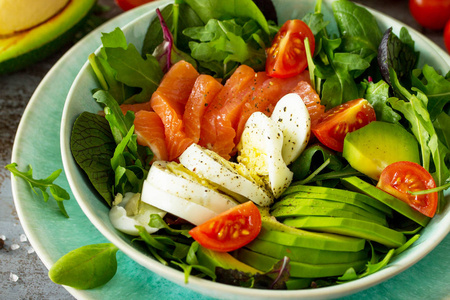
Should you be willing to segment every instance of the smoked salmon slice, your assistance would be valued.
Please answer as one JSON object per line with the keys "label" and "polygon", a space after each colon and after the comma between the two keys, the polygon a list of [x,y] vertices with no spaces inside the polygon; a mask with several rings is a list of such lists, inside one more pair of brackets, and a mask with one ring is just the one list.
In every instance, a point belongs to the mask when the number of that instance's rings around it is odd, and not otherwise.
{"label": "smoked salmon slice", "polygon": [[154,112],[145,110],[142,110],[135,113],[134,125],[138,144],[149,147],[152,151],[154,155],[153,161],[158,160],[168,160],[168,154],[166,146],[164,125],[162,122],[160,117]]}
{"label": "smoked salmon slice", "polygon": [[179,61],[169,69],[169,70],[164,76],[157,90],[154,92],[150,101],[152,109],[157,113],[164,125],[164,129],[166,138],[166,145],[168,153],[168,160],[171,161],[176,159],[187,147],[193,143],[193,140],[187,136],[184,130],[183,116],[185,107],[196,80],[199,74],[195,68],[189,63],[185,61]]}
{"label": "smoked salmon slice", "polygon": [[255,112],[262,112],[269,116],[272,114],[273,109],[280,98],[292,91],[297,85],[301,81],[309,78],[309,74],[306,71],[296,76],[288,78],[277,78],[267,77],[267,79],[255,88],[251,97],[246,100],[242,107],[240,114],[239,120],[236,126],[236,132],[235,143],[238,144],[239,142],[246,123],[249,117]]}
{"label": "smoked salmon slice", "polygon": [[148,111],[152,111],[151,105],[149,100],[148,102],[131,104],[122,104],[121,103],[120,108],[125,116],[127,111],[132,111],[135,113],[136,113],[142,110]]}
{"label": "smoked salmon slice", "polygon": [[194,143],[199,143],[201,132],[201,123],[205,112],[213,100],[223,87],[215,78],[209,75],[199,75],[195,82],[191,93],[185,107],[183,118],[184,126],[187,137],[191,138]]}
{"label": "smoked salmon slice", "polygon": [[310,116],[311,120],[311,129],[320,122],[325,111],[325,106],[321,105],[321,101],[319,96],[309,83],[310,82],[304,81],[300,81],[296,87],[292,91],[293,93],[297,93],[302,99],[306,106]]}
{"label": "smoked salmon slice", "polygon": [[[239,101],[235,101],[232,99],[239,99],[239,95],[248,88],[252,79],[254,79],[256,74],[253,69],[245,65],[240,65],[226,82],[224,86],[207,109],[201,124],[201,136],[199,144],[216,152],[220,155],[226,158],[229,158],[229,153],[234,146],[235,129],[231,125],[230,120],[221,120],[225,112],[230,112],[234,109],[236,109],[235,105],[242,105]],[[215,142],[219,142],[217,146]],[[225,148],[221,148],[225,145]]]}

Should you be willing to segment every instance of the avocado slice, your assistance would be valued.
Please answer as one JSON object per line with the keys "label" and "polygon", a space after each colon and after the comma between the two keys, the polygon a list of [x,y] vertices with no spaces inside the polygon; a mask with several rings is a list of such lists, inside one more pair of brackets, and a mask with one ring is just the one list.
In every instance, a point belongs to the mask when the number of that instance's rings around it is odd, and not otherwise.
{"label": "avocado slice", "polygon": [[286,286],[288,290],[296,290],[303,289],[311,287],[311,282],[312,284],[313,279],[309,278],[298,278],[290,277],[286,282]]}
{"label": "avocado slice", "polygon": [[[291,185],[284,193],[285,196],[295,194],[295,197],[304,198],[327,199],[325,200],[336,201],[352,204],[357,206],[367,211],[378,215],[380,211],[389,216],[392,216],[392,209],[380,202],[364,194],[353,191],[345,190],[336,188],[322,187],[318,186],[296,185]],[[372,209],[375,208],[376,210]]]}
{"label": "avocado slice", "polygon": [[[354,268],[357,272],[363,269],[368,260],[366,259],[347,263],[331,264],[323,264],[319,265],[303,263],[292,261],[290,261],[290,275],[294,277],[305,278],[316,278],[342,275],[347,269]],[[237,258],[247,264],[264,272],[270,271],[275,264],[280,260],[278,259],[243,248],[241,248],[236,251]]]}
{"label": "avocado slice", "polygon": [[281,259],[285,256],[289,257],[293,261],[312,264],[325,264],[344,263],[353,262],[358,260],[367,259],[368,255],[367,251],[363,250],[356,252],[332,251],[326,250],[322,250],[300,247],[282,245],[262,240],[257,238],[245,246],[247,248],[255,252],[270,256],[274,258]]}
{"label": "avocado slice", "polygon": [[385,167],[392,163],[399,161],[408,161],[415,162],[420,164],[419,147],[418,143],[415,137],[400,125],[391,123],[375,121],[355,131],[348,133],[344,139],[343,156],[353,168],[370,177],[377,180]]}
{"label": "avocado slice", "polygon": [[370,184],[357,177],[353,176],[352,177],[342,178],[341,181],[343,185],[350,189],[367,195],[383,203],[399,213],[424,227],[427,225],[430,220],[430,218],[424,215],[418,211],[412,208],[406,203],[387,193],[373,185]]}
{"label": "avocado slice", "polygon": [[294,228],[286,225],[277,221],[274,217],[262,215],[262,227],[257,239],[259,239],[283,245],[309,248],[321,250],[340,251],[345,251],[356,252],[364,249],[365,244],[365,240],[363,239],[334,234],[313,232]]}
{"label": "avocado slice", "polygon": [[[318,216],[339,217],[343,217],[361,220],[371,221],[384,226],[388,226],[386,219],[373,215],[368,212],[363,210],[356,206],[350,205],[345,203],[341,203],[329,201],[329,205],[326,200],[310,199],[304,199],[304,201],[300,201],[298,205],[280,206],[271,212],[273,216],[279,219],[301,216]],[[315,202],[320,201],[326,205],[324,205]]]}
{"label": "avocado slice", "polygon": [[246,273],[257,274],[262,272],[240,261],[227,252],[219,252],[211,250],[201,246],[200,245],[196,253],[199,264],[208,268],[212,271],[215,272],[216,267],[220,267],[224,269],[231,269],[240,271]]}
{"label": "avocado slice", "polygon": [[96,2],[95,0],[80,0],[76,1],[70,1],[59,13],[38,26],[10,35],[4,37],[0,37],[0,74],[3,74],[19,70],[26,66],[43,59],[57,50],[71,39],[88,17],[91,10]]}
{"label": "avocado slice", "polygon": [[392,248],[397,248],[401,246],[406,242],[406,238],[404,234],[389,228],[372,222],[346,218],[328,217],[321,217],[310,216],[306,217],[287,218],[282,222],[289,226],[316,231],[326,232],[339,234],[371,240]]}

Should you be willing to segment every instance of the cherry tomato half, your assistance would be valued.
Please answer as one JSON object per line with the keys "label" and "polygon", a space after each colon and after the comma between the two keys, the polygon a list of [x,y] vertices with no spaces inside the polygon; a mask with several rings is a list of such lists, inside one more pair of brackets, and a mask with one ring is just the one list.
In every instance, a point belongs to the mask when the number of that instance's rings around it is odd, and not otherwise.
{"label": "cherry tomato half", "polygon": [[434,30],[438,30],[443,29],[445,25],[450,18],[450,0],[409,0],[409,8],[412,15],[417,22],[424,27]]}
{"label": "cherry tomato half", "polygon": [[155,1],[153,0],[115,0],[117,4],[122,10],[126,11],[134,8],[149,2]]}
{"label": "cherry tomato half", "polygon": [[347,133],[354,131],[376,120],[376,117],[374,109],[366,99],[361,98],[349,101],[333,108],[326,112],[320,123],[319,123],[311,130],[321,143],[330,148],[337,151],[342,152],[344,139]]}
{"label": "cherry tomato half", "polygon": [[313,55],[315,48],[315,42],[313,33],[306,23],[300,20],[294,19],[296,20],[289,20],[280,28],[273,41],[271,47],[267,49],[266,72],[269,76],[281,78],[286,78],[294,76],[304,71],[307,66],[307,60],[304,41],[307,36],[311,52]]}
{"label": "cherry tomato half", "polygon": [[389,165],[382,171],[377,187],[403,201],[407,203],[412,207],[428,217],[433,217],[437,208],[438,200],[438,193],[436,192],[420,195],[411,195],[408,191],[414,192],[435,188],[436,186],[434,179],[429,172],[420,165],[416,163],[407,161],[400,161]]}
{"label": "cherry tomato half", "polygon": [[445,45],[447,49],[447,51],[450,55],[450,20],[449,20],[446,25],[444,31],[444,39]]}
{"label": "cherry tomato half", "polygon": [[189,231],[190,235],[202,246],[209,249],[220,252],[227,252],[235,250],[242,247],[252,241],[259,233],[261,229],[261,216],[259,211],[255,204],[252,201],[248,201],[224,212],[202,224],[194,228]]}

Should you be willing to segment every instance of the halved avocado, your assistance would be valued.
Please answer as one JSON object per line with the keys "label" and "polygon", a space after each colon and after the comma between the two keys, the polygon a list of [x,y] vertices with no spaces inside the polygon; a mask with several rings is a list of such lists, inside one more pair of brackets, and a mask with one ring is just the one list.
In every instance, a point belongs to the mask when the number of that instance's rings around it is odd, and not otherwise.
{"label": "halved avocado", "polygon": [[43,59],[53,53],[70,40],[86,20],[96,1],[94,0],[71,0],[59,13],[41,24],[28,30],[22,31],[13,35],[0,38],[0,74],[3,74],[19,70],[26,66]]}

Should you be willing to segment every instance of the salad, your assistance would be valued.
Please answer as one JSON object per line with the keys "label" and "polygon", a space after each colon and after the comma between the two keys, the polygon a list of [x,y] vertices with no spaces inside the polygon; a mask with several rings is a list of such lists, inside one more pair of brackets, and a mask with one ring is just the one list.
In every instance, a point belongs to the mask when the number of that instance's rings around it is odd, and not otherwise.
{"label": "salad", "polygon": [[[324,20],[319,0],[314,11],[300,20],[289,20],[282,25],[268,19],[252,1],[227,2],[187,0],[166,6],[150,24],[141,51],[129,43],[119,29],[102,36],[103,49],[88,58],[100,85],[92,95],[104,110],[97,114],[85,112],[75,121],[70,144],[74,157],[106,204],[111,207],[110,220],[117,229],[135,237],[134,242],[145,245],[153,257],[162,263],[184,271],[187,276],[202,276],[218,282],[255,288],[296,289],[333,285],[363,277],[379,270],[416,240],[420,231],[444,204],[448,178],[448,105],[449,77],[440,75],[431,65],[417,66],[419,56],[405,27],[398,36],[390,29],[383,33],[368,10],[346,0],[333,1],[334,20]],[[348,12],[361,20],[356,25]],[[337,32],[329,27],[336,22]]]}

